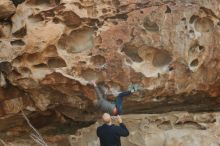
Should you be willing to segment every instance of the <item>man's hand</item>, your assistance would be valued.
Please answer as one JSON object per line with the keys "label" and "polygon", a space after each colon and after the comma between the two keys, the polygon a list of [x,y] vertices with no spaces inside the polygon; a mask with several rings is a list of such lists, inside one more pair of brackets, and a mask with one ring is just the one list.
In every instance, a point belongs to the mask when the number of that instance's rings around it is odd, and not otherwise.
{"label": "man's hand", "polygon": [[122,122],[122,119],[118,114],[117,119],[119,124],[123,123]]}
{"label": "man's hand", "polygon": [[92,80],[91,82],[96,88],[97,85],[95,80]]}

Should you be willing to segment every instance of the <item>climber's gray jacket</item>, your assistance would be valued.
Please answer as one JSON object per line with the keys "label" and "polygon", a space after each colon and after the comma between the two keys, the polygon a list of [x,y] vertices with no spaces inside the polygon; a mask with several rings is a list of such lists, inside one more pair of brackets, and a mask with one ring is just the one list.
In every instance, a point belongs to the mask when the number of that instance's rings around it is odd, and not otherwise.
{"label": "climber's gray jacket", "polygon": [[102,110],[104,112],[106,112],[110,114],[113,114],[114,108],[116,107],[115,103],[113,103],[107,100],[106,97],[106,96],[102,90],[99,86],[96,86],[95,88],[98,99],[97,104],[96,106]]}

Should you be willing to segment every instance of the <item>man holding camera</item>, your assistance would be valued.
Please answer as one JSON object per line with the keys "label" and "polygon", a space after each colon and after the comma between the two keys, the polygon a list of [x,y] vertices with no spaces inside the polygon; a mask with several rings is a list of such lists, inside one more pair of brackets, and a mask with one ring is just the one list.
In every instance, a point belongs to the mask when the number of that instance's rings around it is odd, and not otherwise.
{"label": "man holding camera", "polygon": [[[127,137],[129,134],[129,132],[125,125],[125,124],[122,123],[122,120],[120,116],[111,117],[110,114],[106,113],[104,113],[102,117],[103,118],[104,124],[101,126],[97,128],[97,136],[99,137],[100,141],[100,145],[103,146],[121,146],[120,136],[121,137]],[[112,118],[113,118],[118,121],[119,125],[119,126],[112,124]]]}

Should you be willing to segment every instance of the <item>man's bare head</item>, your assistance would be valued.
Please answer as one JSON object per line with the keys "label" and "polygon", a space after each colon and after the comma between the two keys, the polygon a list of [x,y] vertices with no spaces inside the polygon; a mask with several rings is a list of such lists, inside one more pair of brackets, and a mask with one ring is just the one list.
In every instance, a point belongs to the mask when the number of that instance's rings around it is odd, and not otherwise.
{"label": "man's bare head", "polygon": [[110,114],[106,113],[104,113],[102,117],[104,122],[107,124],[110,124],[111,122],[111,118]]}

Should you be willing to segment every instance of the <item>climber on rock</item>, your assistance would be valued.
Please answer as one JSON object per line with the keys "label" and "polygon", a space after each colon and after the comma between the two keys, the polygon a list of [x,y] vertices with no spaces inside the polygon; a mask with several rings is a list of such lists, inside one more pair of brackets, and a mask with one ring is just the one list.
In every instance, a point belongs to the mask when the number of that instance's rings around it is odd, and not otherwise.
{"label": "climber on rock", "polygon": [[112,115],[118,115],[122,114],[123,104],[123,97],[131,95],[132,93],[137,91],[139,90],[139,86],[135,84],[135,85],[130,85],[128,91],[122,92],[118,94],[115,98],[115,100],[114,102],[108,101],[107,96],[104,92],[102,88],[101,87],[97,85],[95,81],[92,81],[93,86],[94,85],[96,92],[97,96],[97,100],[94,101],[94,104],[104,112],[106,112]]}

